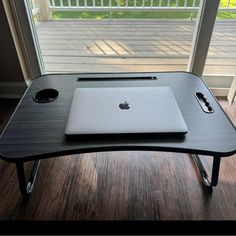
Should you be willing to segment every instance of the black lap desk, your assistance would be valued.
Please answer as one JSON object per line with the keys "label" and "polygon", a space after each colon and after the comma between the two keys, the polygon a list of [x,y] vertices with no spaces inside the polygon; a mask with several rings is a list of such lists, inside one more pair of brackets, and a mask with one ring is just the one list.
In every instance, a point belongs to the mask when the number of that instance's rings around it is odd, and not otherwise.
{"label": "black lap desk", "polygon": [[[90,152],[126,150],[138,150],[161,151],[188,153],[192,155],[199,169],[204,183],[209,191],[212,192],[212,187],[217,185],[221,157],[233,155],[236,151],[236,129],[204,82],[198,76],[185,72],[156,73],[96,74],[69,74],[45,75],[34,80],[28,88],[3,132],[0,139],[0,156],[3,160],[16,163],[17,170],[21,192],[27,196],[32,191],[39,165],[41,159],[50,158],[65,155]],[[64,134],[66,121],[75,89],[81,87],[115,87],[158,86],[171,86],[185,121],[188,128],[188,133],[183,137],[169,137],[141,136],[104,138],[96,137],[81,139],[67,139]],[[48,103],[38,103],[33,100],[34,96],[38,91],[50,88],[57,90],[60,93],[55,101]],[[202,164],[198,154],[213,156],[213,166],[211,179],[209,178]],[[203,94],[213,109],[214,113],[208,113],[204,112],[196,97],[199,92]],[[24,162],[32,160],[36,160],[29,179],[29,182],[25,181]],[[93,119],[96,117],[87,117]]]}

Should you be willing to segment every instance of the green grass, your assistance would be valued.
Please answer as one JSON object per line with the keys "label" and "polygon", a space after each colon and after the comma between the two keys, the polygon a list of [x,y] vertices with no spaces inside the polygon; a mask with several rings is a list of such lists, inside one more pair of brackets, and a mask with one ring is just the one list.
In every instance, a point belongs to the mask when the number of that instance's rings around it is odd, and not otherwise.
{"label": "green grass", "polygon": [[221,12],[217,14],[217,19],[236,19],[236,12]]}
{"label": "green grass", "polygon": [[[155,12],[135,11],[116,11],[112,12],[111,17],[114,19],[133,19],[131,18],[138,19],[183,19],[190,18],[191,14],[190,12]],[[108,19],[110,16],[109,12],[75,12],[77,11],[67,12],[60,11],[58,12],[54,12],[53,15],[53,19]],[[196,13],[194,13],[194,17],[196,17]]]}
{"label": "green grass", "polygon": [[[191,15],[191,12],[165,11],[113,11],[110,15],[110,12],[84,11],[85,12],[75,11],[57,11],[53,13],[53,19],[109,19],[110,17],[114,19],[132,19],[130,18],[139,19],[189,19],[192,15],[193,19],[197,17],[197,13],[195,12]],[[236,12],[231,12],[227,11],[225,12],[220,12],[216,15],[218,19],[236,19]],[[111,1],[112,6],[117,6],[116,0],[108,0],[103,0],[103,6],[109,6],[109,1]],[[127,0],[118,0],[121,6],[125,6]],[[142,6],[143,0],[136,0],[136,6]],[[152,0],[144,0],[145,6],[150,6]],[[176,6],[176,0],[170,0],[170,5],[174,7]],[[93,6],[93,0],[87,0],[87,6]],[[159,6],[159,0],[153,0],[153,6]],[[226,7],[228,0],[222,0],[221,2],[222,6]],[[230,5],[232,7],[236,5],[236,0],[231,0]],[[128,0],[129,6],[134,6],[134,0]],[[162,6],[167,6],[168,0],[162,0]],[[179,0],[179,6],[184,6],[185,0]],[[71,5],[76,7],[76,0],[71,0]],[[194,0],[188,0],[188,6],[192,6]],[[95,0],[97,6],[101,5],[101,0]],[[55,0],[55,5],[58,6],[60,5],[60,0]],[[64,6],[68,6],[68,0],[63,0]],[[79,5],[84,5],[84,0],[79,0]],[[199,6],[200,0],[196,0],[196,6]]]}
{"label": "green grass", "polygon": [[[189,19],[192,13],[188,12],[175,12],[171,11],[163,12],[159,12],[133,11],[115,11],[110,15],[114,19],[133,19],[131,18],[138,19]],[[62,19],[109,19],[110,16],[109,12],[95,12],[97,11],[89,12],[79,12],[75,11],[67,12],[63,11],[59,11],[57,12],[53,12],[53,19],[57,20]],[[221,12],[217,14],[217,19],[236,19],[236,12]],[[191,17],[196,18],[197,14],[195,11]]]}

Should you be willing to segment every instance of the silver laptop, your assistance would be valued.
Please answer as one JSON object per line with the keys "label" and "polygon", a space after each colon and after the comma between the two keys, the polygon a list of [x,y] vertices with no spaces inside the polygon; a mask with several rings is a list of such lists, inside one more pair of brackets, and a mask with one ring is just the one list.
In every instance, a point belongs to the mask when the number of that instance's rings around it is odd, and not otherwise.
{"label": "silver laptop", "polygon": [[171,88],[167,87],[112,87],[107,88],[78,88],[75,90],[67,120],[65,130],[65,135],[82,135],[105,134],[183,134],[187,133],[187,127],[181,113]]}

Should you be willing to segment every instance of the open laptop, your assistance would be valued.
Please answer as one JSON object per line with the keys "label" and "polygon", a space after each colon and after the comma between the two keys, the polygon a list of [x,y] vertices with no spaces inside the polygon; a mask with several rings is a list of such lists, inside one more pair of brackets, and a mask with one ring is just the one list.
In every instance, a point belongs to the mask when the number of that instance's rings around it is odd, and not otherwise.
{"label": "open laptop", "polygon": [[65,130],[65,135],[70,136],[78,135],[119,134],[161,134],[170,135],[183,134],[187,133],[187,127],[181,113],[172,90],[170,87],[115,87],[103,88],[78,88],[75,90],[67,120]]}

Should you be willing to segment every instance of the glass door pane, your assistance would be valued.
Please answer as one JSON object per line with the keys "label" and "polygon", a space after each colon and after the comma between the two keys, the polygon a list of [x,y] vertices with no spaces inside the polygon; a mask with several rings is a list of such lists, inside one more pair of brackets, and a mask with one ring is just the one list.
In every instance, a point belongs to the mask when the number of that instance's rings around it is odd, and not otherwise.
{"label": "glass door pane", "polygon": [[198,8],[200,0],[86,0],[30,0],[33,14],[46,71],[48,73],[77,72],[120,72],[165,71],[186,71],[190,52]]}

